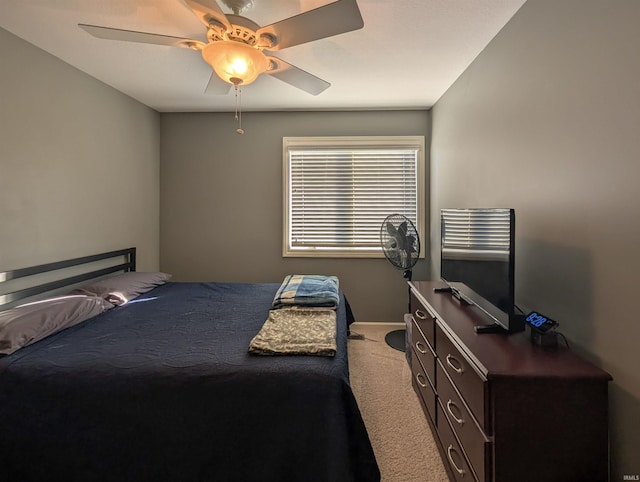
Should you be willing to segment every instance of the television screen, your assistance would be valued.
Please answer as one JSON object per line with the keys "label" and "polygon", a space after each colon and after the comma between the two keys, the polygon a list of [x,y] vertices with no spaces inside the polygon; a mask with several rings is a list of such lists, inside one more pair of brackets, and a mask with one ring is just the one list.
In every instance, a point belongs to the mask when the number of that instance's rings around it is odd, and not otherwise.
{"label": "television screen", "polygon": [[479,308],[490,317],[490,325],[495,325],[495,331],[522,331],[524,327],[521,317],[515,313],[514,284],[514,261],[515,213],[513,209],[493,208],[472,208],[468,209],[441,209],[441,278],[448,284],[454,295]]}

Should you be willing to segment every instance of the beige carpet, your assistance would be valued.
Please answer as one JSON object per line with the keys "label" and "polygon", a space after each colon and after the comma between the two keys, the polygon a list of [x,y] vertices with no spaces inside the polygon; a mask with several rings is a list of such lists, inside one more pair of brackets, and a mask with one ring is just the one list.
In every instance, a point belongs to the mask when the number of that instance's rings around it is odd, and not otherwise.
{"label": "beige carpet", "polygon": [[401,328],[401,325],[354,323],[350,329],[365,336],[364,340],[350,339],[348,343],[351,384],[369,434],[382,476],[382,482],[449,482],[428,424],[416,395],[411,385],[411,372],[405,358],[405,354],[388,346],[384,340],[385,335],[390,331]]}

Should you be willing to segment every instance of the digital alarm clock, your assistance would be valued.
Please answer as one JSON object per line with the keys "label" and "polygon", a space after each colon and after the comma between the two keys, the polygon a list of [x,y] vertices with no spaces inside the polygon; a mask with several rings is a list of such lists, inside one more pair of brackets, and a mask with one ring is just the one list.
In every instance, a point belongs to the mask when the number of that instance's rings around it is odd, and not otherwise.
{"label": "digital alarm clock", "polygon": [[535,312],[532,312],[527,315],[525,319],[526,323],[530,325],[534,329],[542,333],[546,333],[559,325],[557,322],[539,313]]}

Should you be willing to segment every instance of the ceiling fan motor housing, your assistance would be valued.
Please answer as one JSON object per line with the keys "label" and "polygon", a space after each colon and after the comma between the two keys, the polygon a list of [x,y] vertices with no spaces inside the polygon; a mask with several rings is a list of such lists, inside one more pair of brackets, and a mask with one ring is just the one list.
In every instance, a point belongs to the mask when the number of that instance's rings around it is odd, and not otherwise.
{"label": "ceiling fan motor housing", "polygon": [[208,28],[207,35],[208,39],[212,42],[230,40],[242,42],[252,46],[256,45],[257,41],[256,31],[261,27],[258,24],[245,17],[237,15],[227,15],[232,28],[229,30],[223,25],[216,21],[211,22]]}

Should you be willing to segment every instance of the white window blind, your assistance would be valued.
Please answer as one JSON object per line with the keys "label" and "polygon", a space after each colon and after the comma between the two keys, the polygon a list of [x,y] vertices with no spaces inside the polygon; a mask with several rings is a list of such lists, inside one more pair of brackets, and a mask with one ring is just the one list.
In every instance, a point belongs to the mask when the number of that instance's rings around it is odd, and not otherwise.
{"label": "white window blind", "polygon": [[423,226],[424,196],[424,137],[304,138],[284,138],[285,185],[285,245],[283,250],[284,256],[382,256],[380,245],[380,226],[387,215],[398,213],[407,216],[416,226],[419,232]]}

